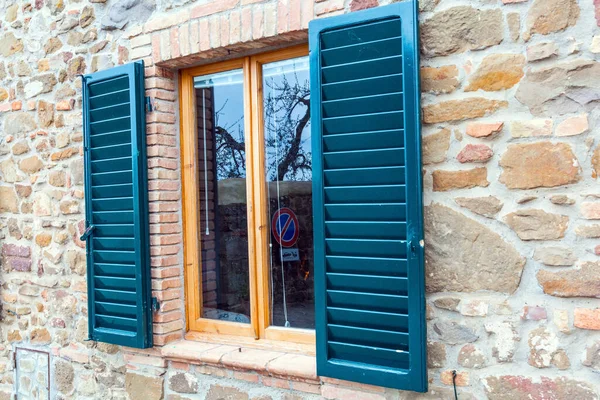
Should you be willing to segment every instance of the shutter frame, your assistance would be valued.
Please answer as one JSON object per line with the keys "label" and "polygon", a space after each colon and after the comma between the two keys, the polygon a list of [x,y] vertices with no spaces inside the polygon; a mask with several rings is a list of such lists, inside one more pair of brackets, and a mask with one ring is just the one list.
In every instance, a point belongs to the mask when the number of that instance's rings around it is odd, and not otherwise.
{"label": "shutter frame", "polygon": [[[386,6],[373,8],[344,15],[311,21],[309,25],[309,33],[311,92],[311,113],[313,160],[313,196],[315,263],[316,350],[317,356],[317,375],[404,390],[427,392],[425,295],[421,159],[421,123],[419,65],[418,5],[416,0],[411,0]],[[321,33],[345,27],[358,26],[394,17],[400,18],[402,43],[402,73],[404,112],[404,126],[406,205],[406,229],[408,281],[408,322],[409,368],[398,368],[330,358],[328,341],[327,280],[325,258],[326,247],[325,202],[324,184],[323,135]]]}
{"label": "shutter frame", "polygon": [[[147,169],[146,138],[145,89],[145,74],[143,60],[82,76],[83,121],[84,133],[84,164],[86,219],[84,236],[86,243],[88,303],[88,336],[91,340],[137,348],[148,348],[153,346],[151,296]],[[96,263],[94,259],[94,234],[99,230],[94,224],[94,218],[99,216],[98,211],[93,209],[93,200],[98,200],[93,194],[92,183],[92,152],[115,151],[109,148],[104,150],[97,144],[92,143],[91,112],[92,112],[90,88],[97,84],[109,84],[120,79],[122,83],[127,81],[128,88],[121,90],[121,95],[117,99],[115,92],[106,94],[106,107],[116,106],[122,102],[122,96],[127,92],[129,118],[121,117],[122,123],[130,123],[130,134],[122,134],[114,146],[130,147],[131,166],[126,159],[123,164],[127,170],[109,171],[119,175],[119,179],[131,180],[132,194],[132,237],[118,237],[122,240],[112,241],[113,247],[106,245],[102,246],[102,251],[119,251],[123,246],[123,242],[133,243],[133,274],[134,290],[124,294],[115,292],[114,296],[122,298],[114,303],[104,303],[105,307],[122,306],[123,296],[134,299],[134,304],[129,305],[129,311],[135,305],[135,316],[119,319],[119,315],[113,315],[106,318],[99,312],[96,294],[98,276],[108,281],[112,278],[115,283],[123,279],[117,268],[115,274],[105,273],[101,275],[96,274]],[[97,317],[110,321],[111,328],[98,326]],[[125,200],[116,200],[115,204],[117,209]]]}

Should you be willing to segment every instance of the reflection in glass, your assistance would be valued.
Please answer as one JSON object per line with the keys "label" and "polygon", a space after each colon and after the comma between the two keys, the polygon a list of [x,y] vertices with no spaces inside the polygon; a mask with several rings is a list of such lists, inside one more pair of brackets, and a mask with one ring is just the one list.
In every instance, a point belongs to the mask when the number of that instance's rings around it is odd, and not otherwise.
{"label": "reflection in glass", "polygon": [[244,133],[243,70],[233,70],[194,78],[198,142],[199,209],[200,210],[199,227],[201,253],[203,314],[204,318],[250,323],[250,313],[247,201],[246,192],[246,169]]}
{"label": "reflection in glass", "polygon": [[263,65],[263,84],[265,156],[265,173],[268,197],[268,218],[272,231],[269,242],[270,256],[269,264],[271,293],[270,300],[272,325],[314,329],[314,314],[312,212],[312,158],[310,138],[310,100],[308,57],[302,57]]}

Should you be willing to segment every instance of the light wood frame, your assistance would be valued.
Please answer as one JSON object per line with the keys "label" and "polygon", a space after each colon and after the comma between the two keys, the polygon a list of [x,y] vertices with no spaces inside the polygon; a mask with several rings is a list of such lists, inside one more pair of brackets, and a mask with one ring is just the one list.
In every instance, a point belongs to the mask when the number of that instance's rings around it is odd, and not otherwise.
{"label": "light wood frame", "polygon": [[[308,55],[308,45],[301,45],[249,57],[184,70],[180,71],[180,113],[184,250],[185,286],[188,339],[205,340],[212,338],[216,341],[230,341],[232,337],[245,337],[264,340],[265,344],[281,341],[296,343],[298,348],[309,353],[314,353],[315,333],[311,330],[270,326],[270,290],[268,245],[270,232],[268,217],[267,196],[265,170],[262,71],[262,64]],[[246,150],[246,176],[248,223],[248,241],[251,323],[247,324],[202,318],[201,257],[198,228],[199,224],[198,171],[195,94],[193,88],[194,76],[204,75],[242,68],[244,75],[244,123]]]}

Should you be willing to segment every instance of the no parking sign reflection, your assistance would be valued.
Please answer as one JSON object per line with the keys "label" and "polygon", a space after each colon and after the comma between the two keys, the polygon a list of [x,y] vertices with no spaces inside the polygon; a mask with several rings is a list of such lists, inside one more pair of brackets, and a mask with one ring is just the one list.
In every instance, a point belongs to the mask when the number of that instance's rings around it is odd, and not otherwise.
{"label": "no parking sign reflection", "polygon": [[293,211],[286,207],[282,207],[273,215],[272,222],[272,234],[277,242],[284,247],[292,247],[297,242],[299,235],[299,225],[297,217]]}

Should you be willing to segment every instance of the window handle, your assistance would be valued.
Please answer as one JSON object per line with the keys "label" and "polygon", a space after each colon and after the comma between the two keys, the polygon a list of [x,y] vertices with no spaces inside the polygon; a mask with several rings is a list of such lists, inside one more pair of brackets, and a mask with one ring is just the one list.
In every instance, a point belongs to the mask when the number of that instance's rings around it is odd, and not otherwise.
{"label": "window handle", "polygon": [[91,224],[93,225],[88,226],[84,232],[80,237],[80,240],[83,241],[87,240],[87,239],[92,233],[95,227],[95,225]]}

